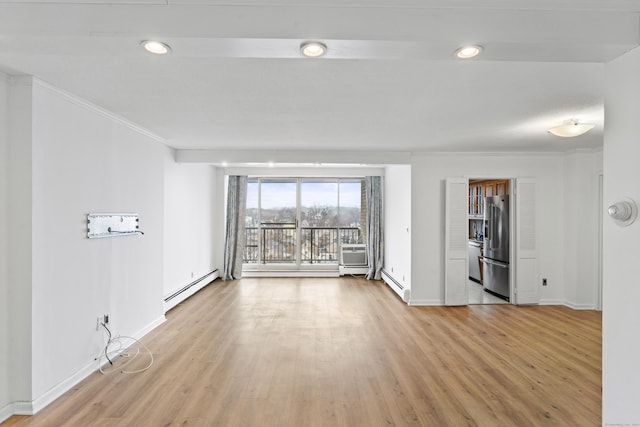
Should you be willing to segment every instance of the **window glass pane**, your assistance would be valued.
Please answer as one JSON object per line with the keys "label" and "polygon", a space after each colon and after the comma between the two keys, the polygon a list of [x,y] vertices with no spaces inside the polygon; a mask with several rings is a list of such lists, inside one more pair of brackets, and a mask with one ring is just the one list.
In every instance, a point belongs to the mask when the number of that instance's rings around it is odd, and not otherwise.
{"label": "window glass pane", "polygon": [[297,179],[261,179],[260,191],[261,211],[261,226],[260,226],[262,246],[261,261],[267,263],[296,263],[296,235],[297,201]]}
{"label": "window glass pane", "polygon": [[263,179],[261,186],[261,223],[288,224],[295,224],[296,216],[296,179]]}
{"label": "window glass pane", "polygon": [[337,223],[338,189],[338,180],[318,180],[304,179],[301,183],[301,222],[303,227],[335,227]]}
{"label": "window glass pane", "polygon": [[338,179],[301,179],[301,263],[337,263],[338,257],[338,232],[337,228],[338,206]]}

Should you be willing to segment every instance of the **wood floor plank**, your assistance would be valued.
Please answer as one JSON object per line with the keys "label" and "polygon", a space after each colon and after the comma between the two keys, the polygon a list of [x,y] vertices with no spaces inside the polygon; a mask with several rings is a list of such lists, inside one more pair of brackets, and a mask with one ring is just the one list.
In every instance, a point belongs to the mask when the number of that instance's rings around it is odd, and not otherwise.
{"label": "wood floor plank", "polygon": [[601,424],[601,312],[577,311],[561,306],[476,305],[465,307],[409,307],[382,283],[347,277],[338,279],[299,278],[295,279],[265,278],[213,283],[167,314],[167,321],[142,339],[154,354],[155,361],[150,370],[136,374],[93,374],[33,417],[12,417],[1,426],[155,426],[176,425],[199,426],[539,426],[597,426]]}

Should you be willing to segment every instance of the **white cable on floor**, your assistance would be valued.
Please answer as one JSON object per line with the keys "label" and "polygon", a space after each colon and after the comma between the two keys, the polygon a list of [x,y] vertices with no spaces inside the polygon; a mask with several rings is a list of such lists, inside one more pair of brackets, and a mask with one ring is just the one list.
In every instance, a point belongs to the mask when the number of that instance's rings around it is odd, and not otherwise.
{"label": "white cable on floor", "polygon": [[[110,332],[106,326],[107,325],[101,324],[109,334],[109,339],[103,351],[98,359],[99,367],[99,371],[103,374],[114,373],[118,368],[121,373],[130,374],[142,372],[148,370],[153,365],[154,361],[153,355],[147,346],[135,338],[128,336],[118,336],[114,338],[111,338]],[[140,369],[128,371],[123,369],[127,365],[135,360],[140,353],[140,346],[144,348],[148,354],[150,360],[147,366]],[[103,359],[108,360],[109,364],[114,365],[110,357],[112,355],[118,356],[122,358],[127,358],[128,360],[119,367],[111,370],[103,370]],[[135,343],[139,344],[134,354],[128,352],[129,348]],[[128,339],[133,341],[134,343],[125,348],[123,339]],[[117,348],[109,350],[111,346],[117,346]]]}

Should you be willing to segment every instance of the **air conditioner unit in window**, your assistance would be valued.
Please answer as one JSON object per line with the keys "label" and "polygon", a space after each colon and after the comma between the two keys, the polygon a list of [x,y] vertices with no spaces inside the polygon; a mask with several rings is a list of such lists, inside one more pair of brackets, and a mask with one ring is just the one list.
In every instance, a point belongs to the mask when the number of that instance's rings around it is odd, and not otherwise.
{"label": "air conditioner unit in window", "polygon": [[366,244],[342,244],[341,247],[341,253],[340,264],[344,266],[352,267],[359,266],[357,267],[367,266],[367,259]]}

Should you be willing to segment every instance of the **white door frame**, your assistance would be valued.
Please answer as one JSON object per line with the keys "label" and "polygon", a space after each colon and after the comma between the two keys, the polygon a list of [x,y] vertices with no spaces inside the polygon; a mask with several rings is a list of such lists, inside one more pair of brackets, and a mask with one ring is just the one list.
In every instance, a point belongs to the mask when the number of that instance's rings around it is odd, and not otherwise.
{"label": "white door frame", "polygon": [[602,311],[603,305],[603,231],[604,203],[603,194],[604,182],[603,174],[599,173],[597,176],[597,195],[596,199],[597,223],[598,223],[596,241],[597,246],[596,251],[596,260],[595,264],[597,269],[596,276],[595,303],[595,310]]}
{"label": "white door frame", "polygon": [[[509,187],[509,231],[510,235],[509,260],[509,304],[515,304],[514,286],[516,266],[514,261],[515,259],[515,241],[516,229],[515,212],[516,210],[515,197],[511,197],[515,192],[515,184],[516,178],[507,178],[485,177],[475,175],[464,178],[468,181],[472,179],[483,180],[507,180]],[[468,256],[467,258],[467,272],[468,270]],[[467,305],[468,303],[468,293],[467,295]]]}

